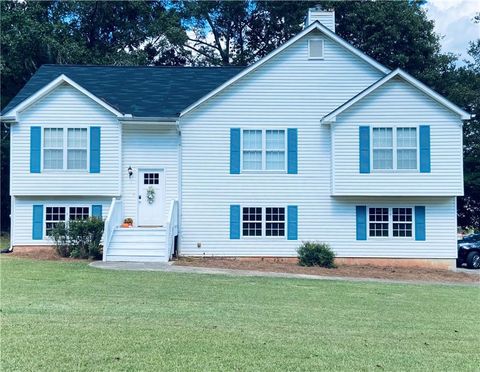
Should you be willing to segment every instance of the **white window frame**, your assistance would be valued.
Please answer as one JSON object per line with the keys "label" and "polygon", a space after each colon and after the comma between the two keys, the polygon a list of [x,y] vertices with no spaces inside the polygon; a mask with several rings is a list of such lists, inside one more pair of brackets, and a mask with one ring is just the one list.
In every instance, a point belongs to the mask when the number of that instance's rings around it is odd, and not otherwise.
{"label": "white window frame", "polygon": [[[262,206],[256,205],[258,206],[252,205],[241,205],[241,216],[240,223],[241,235],[242,239],[255,239],[270,240],[268,239],[277,240],[287,240],[288,231],[288,222],[287,224],[288,218],[288,210],[287,206],[281,205],[272,205]],[[266,233],[266,223],[267,225],[266,216],[266,208],[284,208],[284,236],[267,236]],[[243,222],[244,224],[243,213],[243,208],[261,208],[261,236],[256,236],[244,235],[243,232]],[[268,221],[274,223],[274,221]],[[252,222],[250,221],[245,221],[246,222]]]}
{"label": "white window frame", "polygon": [[63,221],[56,221],[59,222],[65,222],[67,225],[70,220],[70,210],[69,212],[70,207],[75,207],[88,208],[89,214],[88,212],[88,217],[92,217],[92,209],[90,205],[80,204],[79,205],[73,204],[66,205],[50,204],[46,204],[48,205],[44,205],[43,221],[43,236],[47,237],[51,237],[47,234],[47,230],[46,226],[47,222],[51,222],[52,221],[47,221],[47,208],[65,208],[65,220]]}
{"label": "white window frame", "polygon": [[[262,173],[266,172],[271,173],[287,173],[288,169],[288,137],[288,128],[280,128],[277,127],[273,128],[241,128],[241,136],[240,140],[241,146],[240,152],[241,172],[244,173]],[[244,131],[261,131],[262,139],[261,157],[262,159],[262,169],[257,170],[244,168],[244,151],[243,142]],[[273,170],[266,169],[266,157],[267,152],[266,141],[266,131],[284,131],[284,169],[271,169]]]}
{"label": "white window frame", "polygon": [[[313,38],[308,40],[308,59],[311,60],[324,60],[325,58],[325,40],[322,38]],[[322,56],[320,57],[312,57],[311,54],[311,41],[321,41],[322,43]]]}
{"label": "white window frame", "polygon": [[[378,239],[383,240],[388,239],[415,240],[415,210],[414,206],[406,205],[395,206],[387,205],[367,205],[367,239],[373,239],[377,240]],[[410,208],[412,211],[412,219],[411,223],[412,225],[412,236],[410,237],[393,236],[393,223],[394,225],[393,216],[393,208]],[[388,236],[370,236],[370,214],[369,212],[370,208],[384,208],[388,209]],[[378,222],[372,221],[372,223],[382,223]],[[401,222],[395,222],[398,223],[403,223]]]}
{"label": "white window frame", "polygon": [[[391,172],[400,173],[419,173],[419,168],[420,156],[419,127],[410,125],[375,125],[370,128],[370,168],[373,173],[393,173]],[[417,153],[416,158],[416,168],[408,169],[398,169],[397,158],[397,153],[398,149],[397,142],[397,128],[412,128],[416,129],[416,139],[417,145],[416,149]],[[392,169],[378,169],[374,168],[374,160],[373,158],[374,154],[373,137],[374,129],[378,129],[381,128],[385,128],[392,129],[392,148],[393,152],[392,163]],[[400,148],[403,149],[409,149],[407,148]]]}
{"label": "white window frame", "polygon": [[[84,173],[88,173],[90,166],[90,126],[66,126],[50,125],[46,125],[42,126],[41,139],[41,155],[40,153],[41,172],[50,173],[63,172]],[[68,169],[68,129],[87,129],[87,146],[86,150],[87,154],[86,168],[82,169]],[[49,149],[44,147],[45,139],[45,129],[63,129],[63,169],[45,169],[44,164],[44,153],[45,149]]]}

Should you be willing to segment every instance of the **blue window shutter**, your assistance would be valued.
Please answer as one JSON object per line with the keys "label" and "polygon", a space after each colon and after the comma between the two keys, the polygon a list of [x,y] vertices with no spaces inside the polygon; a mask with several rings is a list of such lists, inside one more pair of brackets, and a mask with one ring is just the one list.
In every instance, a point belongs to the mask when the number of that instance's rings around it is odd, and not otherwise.
{"label": "blue window shutter", "polygon": [[431,163],[430,159],[431,155],[430,146],[430,126],[426,125],[422,125],[419,129],[420,151],[420,172],[425,173],[431,173]]}
{"label": "blue window shutter", "polygon": [[90,130],[90,173],[100,173],[100,169],[101,145],[101,127],[91,127]]}
{"label": "blue window shutter", "polygon": [[356,206],[356,240],[367,240],[367,217],[366,206]]}
{"label": "blue window shutter", "polygon": [[240,239],[240,205],[230,205],[230,239]]}
{"label": "blue window shutter", "polygon": [[415,240],[421,241],[425,241],[426,239],[426,219],[425,206],[415,206]]}
{"label": "blue window shutter", "polygon": [[240,174],[240,149],[241,133],[240,128],[231,128],[230,131],[230,174]]}
{"label": "blue window shutter", "polygon": [[41,127],[37,126],[32,126],[30,129],[30,173],[40,173],[41,167]]}
{"label": "blue window shutter", "polygon": [[370,173],[370,126],[360,126],[359,129],[359,167],[360,173]]}
{"label": "blue window shutter", "polygon": [[297,240],[298,238],[298,208],[297,206],[289,205],[287,209],[287,216],[288,220],[287,229],[287,239],[290,240]]}
{"label": "blue window shutter", "polygon": [[32,238],[34,240],[42,240],[43,238],[43,205],[33,205]]}
{"label": "blue window shutter", "polygon": [[102,205],[92,205],[92,217],[94,217],[102,219]]}
{"label": "blue window shutter", "polygon": [[288,174],[298,174],[298,136],[296,128],[289,128],[287,136],[288,158]]}

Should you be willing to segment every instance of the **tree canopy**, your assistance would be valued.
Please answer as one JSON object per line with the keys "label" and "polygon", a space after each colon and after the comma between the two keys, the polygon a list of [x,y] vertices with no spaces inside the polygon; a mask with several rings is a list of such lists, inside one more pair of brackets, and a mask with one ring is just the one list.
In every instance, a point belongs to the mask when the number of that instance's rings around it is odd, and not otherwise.
{"label": "tree canopy", "polygon": [[[296,34],[302,29],[307,11],[315,3],[294,1],[172,1],[168,0],[127,2],[121,1],[62,1],[58,0],[41,2],[27,1],[0,1],[1,33],[0,37],[1,103],[3,108],[41,65],[47,63],[137,65],[248,65],[263,57]],[[321,1],[317,2],[325,9],[334,9],[336,14],[336,33],[364,52],[389,68],[402,68],[477,117],[464,124],[465,196],[459,203],[459,222],[464,226],[480,226],[480,131],[478,118],[480,82],[480,40],[472,40],[469,52],[473,60],[458,67],[456,55],[441,53],[439,34],[435,34],[433,22],[427,18],[422,1],[416,0],[386,1]],[[4,182],[8,168],[8,127],[2,126],[2,228],[8,227],[8,182]]]}

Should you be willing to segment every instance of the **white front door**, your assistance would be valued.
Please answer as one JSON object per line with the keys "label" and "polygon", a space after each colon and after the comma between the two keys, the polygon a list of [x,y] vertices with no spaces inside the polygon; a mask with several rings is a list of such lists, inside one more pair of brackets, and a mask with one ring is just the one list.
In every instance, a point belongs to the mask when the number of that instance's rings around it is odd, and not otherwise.
{"label": "white front door", "polygon": [[165,179],[164,170],[159,169],[155,170],[139,170],[139,177],[138,212],[138,226],[161,226],[164,224],[165,210]]}

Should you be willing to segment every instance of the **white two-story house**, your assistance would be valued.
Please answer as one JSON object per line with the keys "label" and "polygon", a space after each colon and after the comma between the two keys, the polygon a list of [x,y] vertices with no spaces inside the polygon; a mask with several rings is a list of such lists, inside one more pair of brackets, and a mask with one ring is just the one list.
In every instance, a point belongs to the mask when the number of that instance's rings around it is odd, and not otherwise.
{"label": "white two-story house", "polygon": [[[43,65],[2,112],[2,120],[11,122],[11,152],[12,246],[51,245],[50,232],[55,223],[93,216],[105,218],[104,260],[166,261],[171,257],[174,245],[183,256],[294,257],[301,242],[311,240],[329,243],[339,258],[415,260],[429,265],[446,266],[453,264],[456,257],[456,197],[463,194],[462,145],[462,122],[470,115],[400,69],[392,71],[367,56],[335,34],[333,12],[311,11],[304,31],[250,67],[200,68]],[[125,218],[133,218],[134,228],[119,228]]]}

